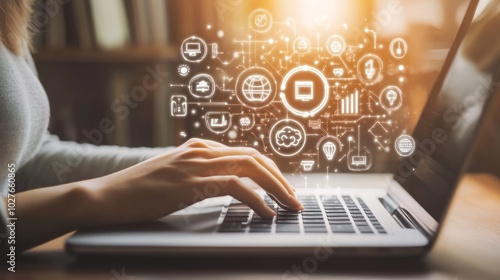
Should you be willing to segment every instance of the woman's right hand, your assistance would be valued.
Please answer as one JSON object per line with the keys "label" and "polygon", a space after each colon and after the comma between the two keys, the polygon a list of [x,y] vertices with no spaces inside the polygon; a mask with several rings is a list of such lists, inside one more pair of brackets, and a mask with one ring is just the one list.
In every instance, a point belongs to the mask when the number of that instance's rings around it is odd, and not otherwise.
{"label": "woman's right hand", "polygon": [[246,187],[241,178],[246,177],[250,178],[262,188],[283,208],[297,211],[303,209],[301,205],[295,197],[294,190],[286,180],[273,161],[251,148],[234,148],[212,141],[196,139],[191,139],[184,144],[163,154],[119,172],[100,178],[91,180],[87,182],[98,202],[96,209],[100,214],[96,223],[103,224],[145,221],[158,219],[207,198],[221,196],[230,195],[254,209],[257,214],[264,217],[271,217],[275,215],[274,210],[270,209],[256,192]]}

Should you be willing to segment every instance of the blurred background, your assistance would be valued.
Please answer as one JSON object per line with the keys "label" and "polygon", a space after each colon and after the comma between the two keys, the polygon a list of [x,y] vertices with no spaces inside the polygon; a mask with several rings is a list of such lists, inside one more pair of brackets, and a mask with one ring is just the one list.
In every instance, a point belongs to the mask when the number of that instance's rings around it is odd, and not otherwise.
{"label": "blurred background", "polygon": [[[51,104],[51,132],[64,140],[87,142],[92,131],[100,127],[103,118],[108,118],[117,126],[114,130],[90,141],[100,145],[143,146],[151,147],[179,145],[191,135],[188,129],[186,138],[178,137],[178,132],[186,130],[188,119],[171,119],[170,114],[170,86],[181,62],[179,47],[184,39],[192,35],[202,34],[209,42],[213,39],[206,29],[223,30],[227,39],[238,32],[235,22],[246,21],[249,12],[256,8],[265,8],[279,11],[284,14],[295,14],[304,18],[313,17],[319,11],[331,10],[331,16],[340,22],[350,23],[363,21],[372,26],[379,24],[379,36],[388,38],[404,34],[412,51],[409,63],[413,66],[410,74],[411,92],[405,95],[405,101],[410,109],[407,129],[411,132],[427,99],[432,83],[437,77],[458,29],[469,1],[459,0],[348,0],[282,0],[268,1],[230,0],[36,0],[33,21],[36,34],[34,40],[35,49],[34,56],[40,79],[46,90]],[[489,172],[500,176],[500,99],[497,95],[488,114],[486,124],[481,131],[469,172]],[[154,87],[146,89],[137,103],[129,95],[144,83],[143,78],[152,72],[169,73],[168,77],[156,77],[162,80]],[[392,16],[390,25],[382,26],[388,10],[395,5],[404,5],[405,9],[400,13]],[[395,164],[380,160],[374,164],[376,172],[392,172]]]}

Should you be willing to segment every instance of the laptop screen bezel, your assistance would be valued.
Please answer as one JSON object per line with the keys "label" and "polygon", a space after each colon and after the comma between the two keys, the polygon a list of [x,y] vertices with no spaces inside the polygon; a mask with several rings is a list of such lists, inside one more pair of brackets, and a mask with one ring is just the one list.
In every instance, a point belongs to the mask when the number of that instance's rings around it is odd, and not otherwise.
{"label": "laptop screen bezel", "polygon": [[[458,183],[463,174],[470,159],[474,144],[474,140],[470,146],[465,159],[461,167],[461,171],[457,173],[454,179],[451,183],[454,186],[446,203],[442,205],[443,213],[441,220],[435,220],[420,204],[414,195],[404,185],[397,183],[389,188],[388,194],[404,206],[408,208],[409,212],[413,214],[415,219],[425,227],[429,232],[435,241],[437,234],[448,209]],[[445,60],[440,73],[433,86],[426,104],[422,112],[423,115],[436,101],[458,53],[460,47],[474,19],[478,5],[481,0],[471,0],[468,7],[453,43]],[[477,131],[481,125],[484,115],[484,110],[475,129]],[[396,170],[393,175],[393,181],[395,182],[399,172]],[[420,117],[419,124],[417,124],[415,133],[419,127],[422,117]],[[412,197],[413,201],[409,201],[408,197]],[[402,189],[405,194],[402,194],[401,189]],[[429,245],[431,247],[432,241]]]}

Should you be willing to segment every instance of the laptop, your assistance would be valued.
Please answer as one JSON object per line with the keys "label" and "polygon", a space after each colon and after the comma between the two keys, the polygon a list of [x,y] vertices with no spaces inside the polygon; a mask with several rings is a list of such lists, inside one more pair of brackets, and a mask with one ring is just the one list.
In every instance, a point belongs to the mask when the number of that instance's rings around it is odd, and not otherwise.
{"label": "laptop", "polygon": [[394,255],[398,256],[423,255],[431,248],[438,235],[448,207],[472,149],[474,140],[480,127],[489,99],[498,92],[498,65],[492,73],[480,72],[473,62],[464,57],[464,39],[475,14],[479,1],[471,1],[455,40],[412,136],[416,143],[416,149],[412,156],[403,158],[394,174],[338,174],[310,173],[307,177],[284,174],[297,191],[297,196],[305,209],[300,212],[294,212],[279,208],[273,200],[264,193],[260,192],[266,203],[277,211],[277,216],[272,219],[261,218],[246,205],[230,197],[208,199],[156,221],[147,223],[80,230],[67,240],[66,247],[69,252],[79,255],[209,256],[254,255],[299,256],[317,253],[320,248],[333,255]]}

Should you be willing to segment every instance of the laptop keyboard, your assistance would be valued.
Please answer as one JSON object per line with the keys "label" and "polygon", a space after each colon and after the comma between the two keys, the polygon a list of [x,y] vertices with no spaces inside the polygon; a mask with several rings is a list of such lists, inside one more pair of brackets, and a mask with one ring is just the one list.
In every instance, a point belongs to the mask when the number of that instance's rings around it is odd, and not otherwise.
{"label": "laptop keyboard", "polygon": [[271,219],[260,217],[255,213],[246,205],[234,199],[222,214],[223,220],[217,231],[223,233],[303,233],[307,234],[311,233],[336,234],[387,234],[386,231],[362,199],[358,197],[354,198],[346,195],[342,196],[324,196],[302,195],[297,197],[305,209],[299,212],[288,211],[277,206],[275,202],[269,197],[265,195],[264,200],[266,204],[277,212],[277,216]]}

